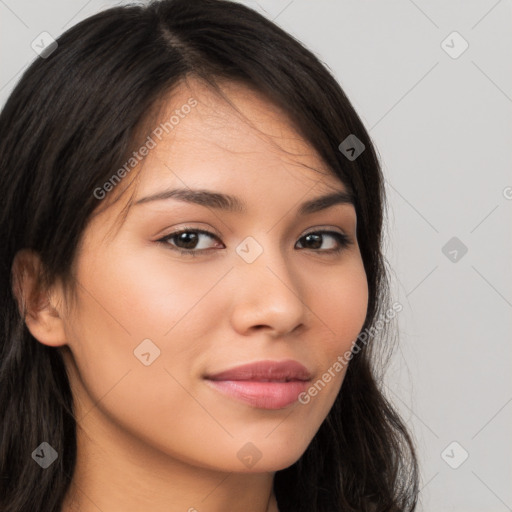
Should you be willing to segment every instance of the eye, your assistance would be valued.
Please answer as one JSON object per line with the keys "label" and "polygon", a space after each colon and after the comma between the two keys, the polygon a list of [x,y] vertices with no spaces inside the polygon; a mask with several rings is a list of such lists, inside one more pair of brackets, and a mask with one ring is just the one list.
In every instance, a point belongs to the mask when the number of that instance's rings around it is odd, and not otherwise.
{"label": "eye", "polygon": [[321,230],[308,233],[299,239],[299,241],[304,240],[306,241],[306,245],[311,245],[306,249],[311,249],[315,250],[322,246],[325,239],[329,239],[334,240],[334,247],[333,247],[333,242],[330,243],[328,248],[318,251],[331,254],[339,253],[352,243],[350,238],[345,234],[335,231]]}
{"label": "eye", "polygon": [[217,239],[218,241],[218,237],[208,231],[200,229],[183,229],[170,234],[157,241],[169,245],[171,249],[176,250],[183,254],[195,256],[199,253],[209,250],[204,247],[196,247],[202,235],[204,238]]}
{"label": "eye", "polygon": [[[199,229],[183,229],[165,236],[157,241],[183,254],[191,256],[197,256],[207,251],[212,247],[206,247],[199,243],[202,237],[206,239],[217,240],[223,245],[215,234],[205,230]],[[351,238],[344,234],[336,231],[322,230],[312,232],[308,233],[299,239],[300,244],[308,246],[303,248],[317,252],[331,254],[339,253],[352,243]],[[325,240],[331,240],[327,247],[320,250]],[[206,240],[206,246],[209,244]]]}

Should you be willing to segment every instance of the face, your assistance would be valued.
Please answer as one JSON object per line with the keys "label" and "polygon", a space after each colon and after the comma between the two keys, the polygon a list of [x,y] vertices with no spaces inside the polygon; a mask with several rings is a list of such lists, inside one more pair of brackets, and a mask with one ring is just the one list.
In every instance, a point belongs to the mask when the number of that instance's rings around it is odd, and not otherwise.
{"label": "face", "polygon": [[[257,93],[241,85],[224,84],[224,91],[243,113],[245,119],[219,97],[197,84],[175,91],[162,116],[163,124],[176,114],[166,130],[155,125],[144,161],[129,172],[138,178],[132,205],[119,229],[112,231],[124,205],[120,199],[93,218],[87,227],[76,262],[77,307],[65,317],[66,360],[81,427],[91,435],[117,435],[152,452],[199,467],[241,472],[275,471],[292,465],[304,452],[332,406],[342,384],[346,369],[332,371],[338,358],[352,347],[366,316],[368,297],[367,281],[356,237],[356,214],[353,204],[338,201],[326,208],[301,212],[301,205],[324,195],[347,192],[345,187],[328,169],[313,149],[295,131],[283,113]],[[296,362],[306,368],[310,378],[285,365],[280,373],[264,364],[257,367],[263,374],[291,382],[263,382],[258,372],[226,376],[216,381],[207,378],[239,366],[263,361],[267,363]],[[223,208],[229,203],[205,194],[194,203],[189,192],[200,190],[237,197],[238,208]],[[171,194],[172,189],[184,189],[190,196]]]}

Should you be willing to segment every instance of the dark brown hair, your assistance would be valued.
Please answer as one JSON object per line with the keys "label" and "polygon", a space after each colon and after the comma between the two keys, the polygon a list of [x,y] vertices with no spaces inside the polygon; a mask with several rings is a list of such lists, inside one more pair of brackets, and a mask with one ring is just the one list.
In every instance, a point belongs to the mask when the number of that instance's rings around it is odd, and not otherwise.
{"label": "dark brown hair", "polygon": [[[240,81],[258,90],[288,113],[297,130],[315,149],[355,198],[358,240],[369,286],[368,313],[362,330],[372,334],[350,362],[339,396],[307,449],[295,464],[276,473],[274,487],[281,512],[402,512],[415,510],[418,492],[418,468],[413,443],[403,422],[383,394],[381,380],[382,360],[377,358],[390,348],[387,329],[374,329],[375,324],[390,307],[388,278],[381,246],[385,197],[380,165],[370,137],[347,97],[326,67],[303,45],[266,18],[242,5],[222,0],[167,0],[110,8],[75,25],[57,39],[58,47],[49,55],[37,58],[23,75],[0,114],[0,359],[0,509],[5,512],[59,512],[76,463],[76,431],[72,395],[60,351],[37,342],[30,334],[15,301],[11,268],[15,254],[25,247],[38,253],[44,266],[47,284],[58,278],[72,284],[72,267],[85,226],[100,203],[93,191],[107,181],[135,147],[138,131],[155,105],[186,77],[195,77],[214,87],[218,80]],[[61,456],[44,472],[31,458],[31,453],[45,439]],[[352,161],[337,148],[352,133],[364,144],[365,150]]]}

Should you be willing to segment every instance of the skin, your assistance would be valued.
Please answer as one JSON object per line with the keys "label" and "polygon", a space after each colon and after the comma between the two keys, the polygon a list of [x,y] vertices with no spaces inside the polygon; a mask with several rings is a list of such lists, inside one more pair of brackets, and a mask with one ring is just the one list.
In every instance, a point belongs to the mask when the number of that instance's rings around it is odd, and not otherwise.
{"label": "skin", "polygon": [[[247,204],[247,213],[227,212],[172,199],[133,205],[120,229],[111,231],[126,202],[120,199],[92,218],[84,233],[75,269],[77,303],[72,308],[59,282],[40,296],[34,293],[34,276],[39,265],[36,254],[20,252],[14,268],[26,268],[19,293],[30,298],[26,323],[37,341],[62,351],[76,405],[78,448],[78,464],[62,511],[105,512],[219,511],[277,512],[272,486],[274,473],[293,464],[301,457],[328,413],[342,385],[346,367],[305,405],[297,403],[275,411],[257,408],[224,395],[208,386],[202,376],[253,361],[295,359],[308,367],[315,383],[353,343],[364,324],[368,300],[367,280],[356,238],[356,212],[351,204],[339,204],[302,218],[297,215],[298,204],[329,192],[346,190],[309,144],[299,136],[284,113],[257,92],[242,85],[224,83],[223,90],[253,124],[253,128],[224,101],[196,81],[176,89],[165,105],[164,119],[192,97],[199,102],[130,174],[138,180],[128,182],[136,200],[171,187],[202,188],[235,195]],[[200,234],[197,247],[209,250],[192,258],[171,249],[180,243],[177,237],[163,244],[157,240],[184,227],[209,230],[219,239]],[[317,247],[304,240],[305,234],[321,229],[345,233],[353,242],[336,255],[326,251],[339,246],[335,238],[325,234]],[[264,249],[261,255],[249,265],[235,249],[249,235]],[[147,338],[160,349],[160,356],[146,367],[133,352]],[[261,453],[261,459],[249,469],[236,455],[250,441]]]}

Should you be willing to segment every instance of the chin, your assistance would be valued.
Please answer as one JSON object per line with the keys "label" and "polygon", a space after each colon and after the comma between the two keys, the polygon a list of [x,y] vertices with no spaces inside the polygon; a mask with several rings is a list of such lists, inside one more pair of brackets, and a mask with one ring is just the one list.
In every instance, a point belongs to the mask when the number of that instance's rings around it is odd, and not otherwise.
{"label": "chin", "polygon": [[[293,449],[285,442],[280,445],[273,445],[267,441],[266,446],[261,443],[241,442],[237,440],[233,448],[226,447],[221,451],[208,452],[208,455],[199,459],[195,457],[190,459],[181,459],[191,465],[217,471],[236,473],[271,473],[285,469],[297,462],[303,454],[305,450],[300,447]],[[234,453],[235,457],[227,455],[229,452]]]}

